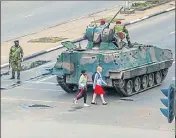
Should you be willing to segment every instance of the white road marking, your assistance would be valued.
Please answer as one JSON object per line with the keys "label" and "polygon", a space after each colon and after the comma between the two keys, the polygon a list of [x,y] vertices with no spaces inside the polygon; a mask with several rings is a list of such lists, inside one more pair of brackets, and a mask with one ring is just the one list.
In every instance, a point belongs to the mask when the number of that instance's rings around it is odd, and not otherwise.
{"label": "white road marking", "polygon": [[143,20],[149,17],[150,16],[145,16],[141,18]]}
{"label": "white road marking", "polygon": [[173,78],[171,79],[175,81],[175,77],[171,77]]}
{"label": "white road marking", "polygon": [[173,64],[175,64],[175,61],[173,61]]}
{"label": "white road marking", "polygon": [[129,23],[133,23],[141,20],[142,19],[137,19],[132,21]]}
{"label": "white road marking", "polygon": [[33,16],[34,13],[32,11],[32,13],[25,16],[24,15],[25,19],[27,17]]}
{"label": "white road marking", "polygon": [[[24,81],[24,84],[31,84],[29,83],[34,84],[46,84],[57,85],[59,83],[49,82],[43,82],[29,81]],[[8,81],[13,82],[15,82],[11,80],[2,80],[5,81],[10,82]],[[23,81],[22,82],[23,84]]]}
{"label": "white road marking", "polygon": [[30,99],[26,99],[12,98],[4,97],[2,98],[1,99],[1,100],[5,100],[18,101],[28,101],[39,102],[52,103],[53,102],[63,104],[67,103],[71,104],[71,100],[70,102],[68,101],[64,102],[52,101],[38,100]]}
{"label": "white road marking", "polygon": [[27,89],[32,90],[38,90],[49,91],[53,91],[60,92],[64,90],[58,90],[54,89],[56,90],[52,89],[46,89],[36,88],[32,88],[20,87],[15,87],[15,89],[24,89],[29,90]]}
{"label": "white road marking", "polygon": [[169,11],[175,9],[175,7],[173,7],[168,9],[165,11]]}
{"label": "white road marking", "polygon": [[62,48],[64,46],[60,45],[46,50],[48,52],[52,50],[59,49],[57,48]]}
{"label": "white road marking", "polygon": [[55,77],[54,75],[50,76],[49,76],[38,81],[36,83],[44,81],[49,79]]}
{"label": "white road marking", "polygon": [[27,17],[33,16],[31,15],[26,15],[28,16],[24,16]]}
{"label": "white road marking", "polygon": [[175,31],[174,31],[169,34],[175,34]]}
{"label": "white road marking", "polygon": [[28,83],[39,84],[46,84],[57,85],[59,83],[49,82],[38,82],[34,81],[32,82],[32,81]]}
{"label": "white road marking", "polygon": [[1,69],[2,68],[6,66],[10,64],[8,63],[4,63],[6,64],[1,65]]}

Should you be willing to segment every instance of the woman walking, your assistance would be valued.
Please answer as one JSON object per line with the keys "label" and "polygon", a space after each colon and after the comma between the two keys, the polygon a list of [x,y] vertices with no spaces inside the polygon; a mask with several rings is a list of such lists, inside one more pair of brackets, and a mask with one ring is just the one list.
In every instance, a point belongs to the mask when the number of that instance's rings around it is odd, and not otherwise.
{"label": "woman walking", "polygon": [[78,83],[79,87],[78,85],[79,90],[75,98],[74,99],[74,103],[77,104],[77,101],[82,98],[84,97],[84,106],[88,106],[90,105],[86,104],[87,98],[87,77],[86,70],[82,70],[81,73],[81,75],[79,81],[79,85]]}
{"label": "woman walking", "polygon": [[101,73],[102,71],[102,67],[98,66],[97,69],[97,71],[94,78],[93,88],[94,90],[93,98],[91,104],[97,104],[95,101],[97,93],[99,95],[100,95],[102,102],[103,105],[107,105],[107,102],[105,102],[104,97],[104,93],[105,93],[102,87],[102,85],[106,85],[108,84],[104,81],[103,81]]}

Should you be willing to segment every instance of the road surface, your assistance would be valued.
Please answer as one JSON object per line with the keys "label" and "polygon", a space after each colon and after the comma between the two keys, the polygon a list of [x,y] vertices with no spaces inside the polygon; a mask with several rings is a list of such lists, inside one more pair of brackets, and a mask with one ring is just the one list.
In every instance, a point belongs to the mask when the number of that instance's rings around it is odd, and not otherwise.
{"label": "road surface", "polygon": [[9,2],[3,1],[1,7],[1,41],[3,42],[8,40],[14,38],[45,28],[55,25],[56,25],[64,21],[79,17],[85,15],[112,7],[113,6],[124,4],[124,2],[122,1],[110,1],[112,2],[104,1],[11,1]]}
{"label": "road surface", "polygon": [[[98,105],[96,106],[91,105],[91,107],[81,108],[84,100],[80,100],[78,106],[82,109],[78,109],[75,111],[71,110],[74,94],[66,94],[60,87],[56,85],[56,81],[55,77],[51,76],[32,81],[15,88],[1,91],[1,108],[2,138],[36,138],[40,137],[45,138],[49,137],[54,138],[62,137],[67,138],[80,138],[84,137],[87,138],[100,136],[103,138],[111,137],[112,138],[151,138],[155,137],[170,138],[174,137],[174,124],[168,124],[166,119],[160,112],[159,108],[163,106],[159,99],[165,96],[160,92],[160,88],[167,88],[175,74],[175,63],[169,70],[169,71],[164,83],[160,86],[142,93],[128,98],[133,101],[126,101],[120,100],[120,97],[116,94],[110,93],[104,97],[109,104],[106,106],[101,105],[100,99],[97,98]],[[143,43],[154,44],[162,48],[170,48],[175,56],[175,37],[172,33],[175,29],[175,15],[174,11],[147,20],[133,25],[129,27],[131,38],[131,40]],[[39,75],[43,67],[43,66],[37,68],[22,72],[22,80],[24,81],[36,76]],[[31,62],[38,59],[49,59],[55,62],[57,56],[64,48],[38,57],[26,62]],[[54,108],[45,109],[29,108],[25,108],[24,104],[46,104],[51,106]],[[6,87],[15,82],[8,80],[9,76],[4,76],[1,80],[1,87]],[[90,91],[88,97],[88,103],[91,103],[92,94]],[[51,65],[50,62],[46,67]],[[82,42],[83,45],[86,42]]]}

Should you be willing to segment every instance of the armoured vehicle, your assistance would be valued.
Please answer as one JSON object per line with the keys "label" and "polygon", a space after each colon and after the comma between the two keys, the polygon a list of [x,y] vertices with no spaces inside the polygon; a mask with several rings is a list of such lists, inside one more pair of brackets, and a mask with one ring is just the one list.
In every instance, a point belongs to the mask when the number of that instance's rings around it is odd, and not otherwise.
{"label": "armoured vehicle", "polygon": [[62,89],[68,93],[72,93],[77,86],[82,69],[86,69],[88,76],[88,85],[92,86],[92,76],[96,70],[97,66],[100,65],[103,69],[102,76],[108,85],[105,87],[109,87],[113,88],[123,96],[130,96],[141,92],[159,85],[163,82],[167,74],[169,67],[171,67],[173,62],[173,56],[171,50],[167,49],[162,49],[158,47],[150,45],[135,43],[131,43],[130,48],[124,40],[125,36],[123,32],[116,34],[113,30],[109,28],[110,23],[111,23],[118,13],[113,17],[111,21],[104,25],[96,27],[87,27],[85,35],[85,39],[87,40],[87,47],[82,49],[82,46],[77,47],[77,46],[69,41],[62,42],[62,45],[68,49],[60,55],[58,55],[57,61],[52,71],[52,74],[57,76],[57,80]]}

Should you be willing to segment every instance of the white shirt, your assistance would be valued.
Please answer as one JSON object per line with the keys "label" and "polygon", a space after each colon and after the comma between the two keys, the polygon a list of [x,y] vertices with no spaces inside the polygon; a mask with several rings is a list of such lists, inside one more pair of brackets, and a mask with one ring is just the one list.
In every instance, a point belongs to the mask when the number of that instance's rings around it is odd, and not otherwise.
{"label": "white shirt", "polygon": [[94,90],[96,85],[103,86],[101,85],[106,85],[108,84],[104,81],[103,80],[100,72],[97,72],[95,75],[93,86],[93,88]]}

